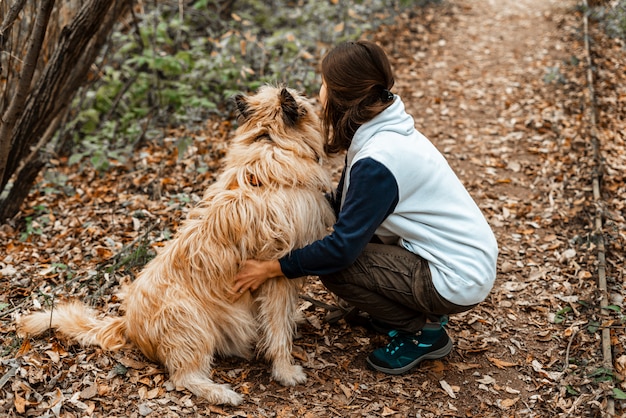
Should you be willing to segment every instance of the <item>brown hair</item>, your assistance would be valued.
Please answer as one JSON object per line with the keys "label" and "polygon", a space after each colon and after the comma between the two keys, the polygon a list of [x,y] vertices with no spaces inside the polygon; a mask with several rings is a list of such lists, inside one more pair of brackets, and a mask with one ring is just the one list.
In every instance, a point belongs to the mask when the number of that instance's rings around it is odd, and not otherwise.
{"label": "brown hair", "polygon": [[389,91],[394,86],[394,79],[391,67],[387,57],[383,49],[375,43],[367,41],[348,41],[338,45],[329,52],[321,62],[321,72],[326,88],[326,103],[323,114],[322,120],[326,144],[327,152],[338,152],[349,148],[353,135],[360,126],[373,118],[393,103],[393,97]]}

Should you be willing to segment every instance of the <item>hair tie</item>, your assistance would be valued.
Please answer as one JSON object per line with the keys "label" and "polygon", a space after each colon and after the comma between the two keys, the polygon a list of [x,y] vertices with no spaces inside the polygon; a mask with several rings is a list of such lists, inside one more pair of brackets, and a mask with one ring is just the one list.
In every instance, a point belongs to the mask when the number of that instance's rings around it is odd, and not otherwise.
{"label": "hair tie", "polygon": [[394,94],[390,91],[388,89],[384,88],[382,91],[381,96],[381,100],[386,103],[394,99]]}

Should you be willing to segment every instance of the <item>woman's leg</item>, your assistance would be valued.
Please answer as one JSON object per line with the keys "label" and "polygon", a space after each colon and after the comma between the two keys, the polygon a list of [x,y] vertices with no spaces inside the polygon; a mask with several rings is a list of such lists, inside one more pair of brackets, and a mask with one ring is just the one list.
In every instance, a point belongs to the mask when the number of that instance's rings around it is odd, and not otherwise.
{"label": "woman's leg", "polygon": [[354,306],[370,314],[371,317],[381,321],[400,331],[415,333],[422,329],[428,320],[437,322],[440,316],[465,310],[471,307],[460,307],[444,300],[435,290],[427,261],[405,249],[395,245],[369,244],[351,267],[336,274],[320,277],[325,286],[331,291]]}
{"label": "woman's leg", "polygon": [[397,374],[403,373],[418,365],[422,360],[443,358],[452,350],[453,344],[446,332],[440,319],[443,315],[465,311],[471,308],[455,305],[442,298],[435,289],[427,261],[403,248],[391,245],[369,244],[353,265],[338,274],[320,277],[326,287],[340,297],[369,314],[373,318],[388,323],[393,330],[389,332],[390,341],[386,346],[376,349],[368,356],[367,361],[371,367],[384,373]]}

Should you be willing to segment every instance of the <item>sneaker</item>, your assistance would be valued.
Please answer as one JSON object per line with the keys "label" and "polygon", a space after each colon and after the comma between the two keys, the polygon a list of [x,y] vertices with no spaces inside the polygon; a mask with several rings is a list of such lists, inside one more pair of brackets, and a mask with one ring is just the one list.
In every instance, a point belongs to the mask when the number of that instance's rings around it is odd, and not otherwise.
{"label": "sneaker", "polygon": [[426,325],[421,331],[416,334],[402,332],[395,330],[389,332],[390,341],[386,347],[377,349],[371,353],[367,359],[368,364],[376,370],[389,374],[401,374],[410,370],[424,360],[431,359],[439,359],[449,354],[452,349],[453,344],[442,325],[438,324],[435,326]]}

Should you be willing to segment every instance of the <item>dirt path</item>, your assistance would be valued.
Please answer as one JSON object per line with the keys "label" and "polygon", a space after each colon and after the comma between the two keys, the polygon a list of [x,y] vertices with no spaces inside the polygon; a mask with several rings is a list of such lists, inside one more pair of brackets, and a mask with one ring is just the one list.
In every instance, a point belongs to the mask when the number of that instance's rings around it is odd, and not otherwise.
{"label": "dirt path", "polygon": [[[470,312],[452,317],[449,328],[456,347],[446,359],[424,362],[416,371],[396,377],[370,371],[364,360],[371,350],[386,342],[385,337],[345,320],[333,325],[323,322],[325,311],[305,303],[303,307],[307,322],[301,328],[294,353],[310,377],[306,384],[287,389],[272,381],[264,363],[224,358],[216,366],[213,379],[230,384],[245,396],[245,403],[237,408],[211,406],[186,392],[174,390],[163,370],[148,362],[134,349],[110,354],[94,348],[84,349],[53,336],[24,343],[15,337],[12,318],[4,316],[0,325],[7,354],[0,363],[0,416],[17,416],[20,409],[33,416],[159,417],[200,416],[259,417],[584,417],[604,415],[611,376],[603,367],[598,330],[608,320],[599,307],[595,279],[597,264],[591,218],[595,212],[589,179],[595,165],[587,139],[585,84],[580,17],[572,12],[573,0],[453,0],[405,13],[373,36],[390,52],[398,80],[394,90],[402,96],[417,125],[447,157],[494,227],[500,247],[497,284],[488,300]],[[98,276],[92,272],[103,265],[128,241],[142,242],[144,230],[152,243],[165,240],[193,199],[210,182],[230,126],[222,121],[212,121],[189,149],[196,151],[177,159],[174,141],[148,145],[126,165],[102,176],[59,164],[55,175],[64,179],[63,187],[77,191],[74,197],[34,193],[24,215],[39,221],[38,207],[46,207],[51,216],[39,235],[25,242],[19,240],[21,229],[4,225],[0,230],[4,258],[0,259],[0,288],[9,289],[0,301],[17,304],[36,293],[41,304],[53,293],[90,300],[101,309],[115,311],[119,303],[112,294],[119,280],[131,277],[128,268]],[[625,244],[622,198],[625,182],[614,180],[607,189],[614,192],[614,246]],[[623,256],[616,256],[614,294],[623,301]],[[316,299],[332,300],[319,283],[312,278],[304,291]],[[609,157],[614,179],[626,164],[618,152]],[[625,359],[623,329],[614,333],[617,354]],[[608,113],[626,94],[622,89],[602,110]],[[620,132],[626,120],[622,110],[620,127],[605,127],[605,132]],[[623,144],[624,134],[613,133],[612,142]],[[201,175],[197,167],[211,168]]]}
{"label": "dirt path", "polygon": [[[492,407],[516,416],[588,416],[605,407],[606,397],[598,387],[585,387],[582,375],[603,368],[598,336],[588,332],[587,324],[597,321],[599,309],[586,309],[597,300],[594,245],[587,245],[591,213],[590,181],[593,165],[585,132],[584,97],[586,89],[581,64],[585,53],[573,36],[580,21],[564,18],[576,2],[527,0],[451,1],[450,14],[437,16],[434,27],[416,27],[424,33],[425,43],[400,35],[391,44],[399,57],[414,46],[413,59],[399,58],[396,64],[400,94],[411,102],[409,109],[417,118],[417,125],[446,155],[487,215],[496,232],[501,249],[498,281],[490,299],[475,311],[452,319],[458,349],[441,377],[459,390],[449,404],[468,416],[497,416]],[[473,371],[465,371],[455,363],[478,365]],[[575,317],[565,318],[571,309]],[[590,400],[601,403],[591,407]]]}

